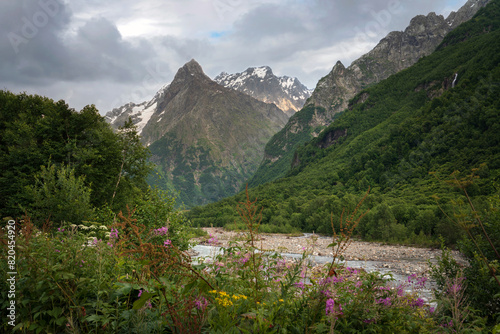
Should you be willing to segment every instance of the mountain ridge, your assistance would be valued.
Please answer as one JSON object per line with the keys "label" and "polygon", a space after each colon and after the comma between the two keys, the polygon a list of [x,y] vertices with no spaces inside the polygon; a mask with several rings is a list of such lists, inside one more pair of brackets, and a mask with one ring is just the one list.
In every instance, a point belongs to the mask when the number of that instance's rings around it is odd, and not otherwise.
{"label": "mountain ridge", "polygon": [[371,51],[354,61],[346,68],[339,60],[329,74],[320,79],[310,98],[306,102],[303,108],[290,118],[286,126],[270,140],[266,147],[262,162],[256,173],[249,181],[249,186],[253,187],[276,179],[285,175],[290,168],[295,150],[301,145],[318,135],[324,127],[333,122],[337,114],[348,108],[350,100],[363,89],[380,81],[412,65],[424,56],[428,55],[435,50],[447,34],[462,23],[468,20],[481,8],[487,4],[490,0],[470,0],[456,12],[451,12],[447,19],[432,12],[425,16],[419,15],[413,18],[405,31],[397,31],[391,32],[376,45]]}
{"label": "mountain ridge", "polygon": [[269,66],[262,66],[260,67],[251,67],[240,73],[230,74],[223,72],[214,78],[213,80],[226,87],[234,89],[245,93],[257,99],[267,103],[274,103],[289,116],[291,116],[301,109],[306,101],[310,96],[312,92],[296,78],[285,76],[277,77]]}

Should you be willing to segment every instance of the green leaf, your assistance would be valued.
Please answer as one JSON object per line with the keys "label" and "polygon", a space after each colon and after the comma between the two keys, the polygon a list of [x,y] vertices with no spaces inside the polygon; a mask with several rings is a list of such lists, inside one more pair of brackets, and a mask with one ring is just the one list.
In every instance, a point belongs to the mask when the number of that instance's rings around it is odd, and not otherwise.
{"label": "green leaf", "polygon": [[336,244],[335,242],[330,244],[326,247],[328,248],[333,247],[337,245],[337,242]]}
{"label": "green leaf", "polygon": [[91,322],[95,322],[99,321],[99,320],[101,316],[97,315],[93,314],[95,315],[91,315],[85,318],[86,321]]}
{"label": "green leaf", "polygon": [[143,292],[140,298],[133,303],[133,308],[134,310],[138,310],[142,308],[147,301],[152,297],[156,295],[155,293]]}
{"label": "green leaf", "polygon": [[193,280],[192,282],[186,285],[185,286],[183,290],[183,294],[185,294],[192,290],[195,285],[197,284],[197,280]]}
{"label": "green leaf", "polygon": [[56,320],[56,324],[60,326],[64,324],[67,320],[66,317],[61,317]]}

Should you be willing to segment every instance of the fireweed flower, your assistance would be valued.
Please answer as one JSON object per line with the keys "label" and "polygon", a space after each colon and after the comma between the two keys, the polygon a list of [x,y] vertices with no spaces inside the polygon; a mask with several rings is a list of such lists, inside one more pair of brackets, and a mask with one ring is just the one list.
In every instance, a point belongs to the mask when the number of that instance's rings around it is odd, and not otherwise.
{"label": "fireweed flower", "polygon": [[345,268],[348,270],[350,275],[348,276],[355,275],[356,275],[360,272],[357,269],[349,267]]}
{"label": "fireweed flower", "polygon": [[422,298],[419,298],[415,300],[411,303],[412,308],[413,307],[421,307],[423,306],[425,302]]}
{"label": "fireweed flower", "polygon": [[385,298],[381,298],[377,300],[377,303],[380,304],[384,304],[386,306],[391,306],[391,298],[389,297]]}
{"label": "fireweed flower", "polygon": [[117,239],[118,237],[118,230],[113,228],[111,229],[110,238],[113,239]]}
{"label": "fireweed flower", "polygon": [[338,309],[336,309],[335,305],[335,301],[333,298],[329,298],[326,302],[325,312],[327,316],[330,315],[334,316],[335,319],[337,319],[339,315],[341,315],[343,314],[342,309],[342,305],[340,304],[338,304]]}
{"label": "fireweed flower", "polygon": [[164,245],[167,249],[171,244],[172,243],[170,239],[166,239],[168,240],[164,241]]}
{"label": "fireweed flower", "polygon": [[204,311],[208,305],[208,300],[203,297],[200,298],[202,299],[196,299],[195,301],[195,305],[198,310],[200,310]]}
{"label": "fireweed flower", "polygon": [[408,280],[409,283],[413,283],[413,278],[414,280],[417,276],[417,274],[413,274],[409,276],[407,280]]}
{"label": "fireweed flower", "polygon": [[164,227],[162,227],[154,230],[154,233],[157,235],[161,235],[159,236],[166,235],[168,234],[168,227],[166,226]]}
{"label": "fireweed flower", "polygon": [[335,304],[334,299],[330,298],[331,299],[327,299],[326,303],[326,307],[325,309],[326,315],[333,314],[335,313],[334,308]]}
{"label": "fireweed flower", "polygon": [[241,264],[246,264],[244,263],[248,262],[249,259],[251,255],[249,254],[251,253],[247,253],[246,255],[245,253],[245,256],[239,259],[238,262]]}
{"label": "fireweed flower", "polygon": [[207,241],[207,243],[210,245],[219,243],[218,242],[218,238],[216,236],[212,236],[212,234],[209,234],[210,238]]}

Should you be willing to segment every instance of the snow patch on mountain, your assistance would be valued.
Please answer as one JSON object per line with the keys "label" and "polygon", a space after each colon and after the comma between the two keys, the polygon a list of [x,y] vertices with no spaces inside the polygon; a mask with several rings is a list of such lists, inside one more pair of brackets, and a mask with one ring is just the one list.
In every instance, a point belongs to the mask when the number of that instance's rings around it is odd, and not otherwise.
{"label": "snow patch on mountain", "polygon": [[281,109],[290,116],[301,109],[307,99],[313,93],[296,78],[292,78],[287,76],[276,77],[269,66],[262,66],[260,67],[249,68],[245,71],[240,73],[230,74],[223,72],[213,80],[225,87],[243,92],[259,100],[269,103],[274,103]]}
{"label": "snow patch on mountain", "polygon": [[149,121],[156,110],[157,105],[157,101],[152,100],[153,103],[149,105],[144,109],[140,109],[141,116],[141,120],[136,124],[138,133],[141,134],[143,129]]}
{"label": "snow patch on mountain", "polygon": [[258,67],[260,68],[255,68],[253,72],[254,74],[255,75],[260,78],[263,79],[265,78],[268,72],[268,68],[264,67]]}
{"label": "snow patch on mountain", "polygon": [[144,128],[156,111],[157,110],[158,102],[163,96],[170,85],[169,83],[161,87],[160,89],[150,101],[145,101],[138,104],[131,102],[121,107],[112,110],[105,115],[105,119],[116,129],[121,126],[127,121],[129,117],[132,119],[133,124],[137,126],[138,135],[141,135]]}

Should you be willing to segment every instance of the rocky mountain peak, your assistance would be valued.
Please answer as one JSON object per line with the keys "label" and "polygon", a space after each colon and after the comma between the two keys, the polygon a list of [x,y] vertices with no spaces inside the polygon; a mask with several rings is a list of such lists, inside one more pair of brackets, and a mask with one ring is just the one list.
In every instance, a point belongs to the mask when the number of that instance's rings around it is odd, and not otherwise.
{"label": "rocky mountain peak", "polygon": [[196,60],[192,59],[184,65],[181,69],[183,69],[189,73],[194,74],[204,74],[203,70],[201,66]]}
{"label": "rocky mountain peak", "polygon": [[449,16],[446,19],[446,21],[452,30],[457,27],[457,26],[471,18],[481,8],[486,6],[490,0],[468,0],[466,4],[461,7],[457,12],[451,12]]}
{"label": "rocky mountain peak", "polygon": [[287,76],[277,77],[269,66],[262,66],[260,67],[251,67],[240,73],[230,74],[223,72],[214,79],[216,82],[225,87],[242,92],[266,103],[273,103],[277,106],[289,116],[293,115],[296,111],[300,110],[312,92],[296,78],[291,78]]}
{"label": "rocky mountain peak", "polygon": [[393,31],[380,41],[371,51],[352,62],[350,66],[346,68],[338,61],[330,73],[321,79],[307,104],[325,108],[327,113],[319,123],[329,124],[335,114],[346,109],[349,100],[364,88],[380,81],[416,63],[419,59],[432,53],[450,31],[460,24],[468,20],[481,8],[487,4],[490,0],[470,0],[456,12],[452,12],[446,19],[442,16],[432,12],[426,15],[418,15],[414,17],[404,31]]}
{"label": "rocky mountain peak", "polygon": [[212,80],[207,76],[206,76],[201,66],[196,60],[192,59],[187,63],[180,68],[177,72],[171,85],[175,85],[176,83],[183,82],[187,80],[189,81],[193,78],[200,79],[205,79]]}
{"label": "rocky mountain peak", "polygon": [[274,76],[272,69],[268,66],[262,66],[260,67],[254,67],[248,68],[245,72],[249,74],[257,77],[263,79],[270,76]]}

